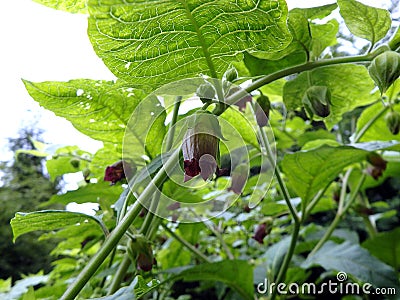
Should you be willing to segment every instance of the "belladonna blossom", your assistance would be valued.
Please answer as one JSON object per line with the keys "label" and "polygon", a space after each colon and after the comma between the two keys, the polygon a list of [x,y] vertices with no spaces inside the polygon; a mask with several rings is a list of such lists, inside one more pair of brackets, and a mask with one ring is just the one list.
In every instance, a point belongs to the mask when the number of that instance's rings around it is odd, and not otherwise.
{"label": "belladonna blossom", "polygon": [[200,174],[204,180],[210,179],[218,169],[217,162],[217,158],[219,155],[219,141],[222,137],[221,129],[217,117],[210,113],[203,111],[201,111],[192,116],[188,122],[188,129],[183,139],[182,148],[182,152],[184,160],[184,174],[185,172],[184,182],[185,182]]}
{"label": "belladonna blossom", "polygon": [[126,161],[120,160],[112,165],[107,167],[105,171],[104,181],[110,181],[112,185],[119,181],[120,181],[128,176],[129,177],[132,173],[132,167]]}
{"label": "belladonna blossom", "polygon": [[387,161],[383,159],[380,155],[377,154],[372,152],[367,157],[367,161],[372,165],[368,167],[367,166],[366,172],[370,175],[376,180],[381,176],[386,169]]}

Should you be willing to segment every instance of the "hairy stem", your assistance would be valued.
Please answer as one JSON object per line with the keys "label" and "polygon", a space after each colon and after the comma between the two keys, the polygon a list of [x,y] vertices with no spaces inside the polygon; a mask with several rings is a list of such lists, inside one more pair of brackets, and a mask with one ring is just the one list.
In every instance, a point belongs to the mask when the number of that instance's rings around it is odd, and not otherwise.
{"label": "hairy stem", "polygon": [[141,210],[141,202],[142,202],[152,196],[154,192],[158,189],[167,177],[166,171],[174,168],[179,157],[179,153],[180,149],[176,149],[161,169],[155,176],[149,185],[145,189],[131,208],[105,241],[100,249],[91,259],[72,284],[68,288],[61,298],[63,300],[71,300],[75,298],[90,279],[116,245],[117,245],[120,240]]}

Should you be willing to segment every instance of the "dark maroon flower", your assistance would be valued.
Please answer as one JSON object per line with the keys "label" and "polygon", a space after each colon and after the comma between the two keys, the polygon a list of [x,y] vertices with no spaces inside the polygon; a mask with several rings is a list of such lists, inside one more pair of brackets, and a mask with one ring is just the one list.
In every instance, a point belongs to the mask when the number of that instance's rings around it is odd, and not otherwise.
{"label": "dark maroon flower", "polygon": [[367,167],[366,172],[370,175],[376,180],[383,175],[383,173],[386,169],[387,163],[388,162],[381,157],[381,156],[376,153],[373,152],[369,154],[368,153],[367,160],[371,165],[372,166]]}
{"label": "dark maroon flower", "polygon": [[185,182],[200,174],[204,180],[208,179],[217,171],[217,164],[216,159],[219,149],[219,140],[222,136],[218,120],[214,115],[205,112],[201,112],[194,115],[187,131],[184,137],[182,145],[182,152],[184,160],[184,169],[185,175],[184,180]]}
{"label": "dark maroon flower", "polygon": [[145,254],[147,253],[142,252],[141,254],[140,252],[137,258],[137,268],[146,272],[150,271],[155,263],[155,260],[152,254],[150,255]]}
{"label": "dark maroon flower", "polygon": [[127,163],[125,161],[121,160],[106,168],[105,172],[104,181],[110,181],[112,185],[121,180],[132,174],[132,170],[131,166]]}
{"label": "dark maroon flower", "polygon": [[263,224],[259,224],[256,229],[255,232],[254,236],[252,238],[258,242],[258,243],[263,244],[263,240],[267,235],[267,224],[265,223],[261,223]]}

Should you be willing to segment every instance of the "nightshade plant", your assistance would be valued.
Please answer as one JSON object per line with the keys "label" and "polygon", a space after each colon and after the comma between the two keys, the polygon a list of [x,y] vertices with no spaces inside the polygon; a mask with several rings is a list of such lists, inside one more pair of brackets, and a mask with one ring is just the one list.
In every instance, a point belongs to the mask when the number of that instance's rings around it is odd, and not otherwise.
{"label": "nightshade plant", "polygon": [[[400,92],[399,68],[400,30],[393,31],[390,13],[386,10],[368,6],[354,0],[338,0],[335,4],[288,11],[285,0],[235,1],[184,0],[180,1],[66,0],[35,0],[49,7],[88,15],[88,35],[96,53],[118,78],[116,82],[77,79],[66,82],[24,82],[28,92],[40,105],[67,119],[81,132],[104,143],[104,147],[93,155],[71,146],[52,152],[43,147],[33,154],[53,157],[46,162],[51,179],[73,172],[83,172],[86,182],[77,190],[54,196],[48,203],[93,202],[100,204],[96,215],[50,210],[16,214],[11,223],[15,237],[36,230],[45,230],[41,240],[54,237],[62,239],[52,254],[57,258],[51,273],[32,282],[43,284],[27,290],[26,299],[138,299],[225,299],[286,298],[274,290],[264,296],[257,287],[266,280],[271,283],[314,282],[319,285],[328,280],[336,280],[336,272],[345,272],[350,282],[384,288],[390,293],[399,288],[400,235],[398,219],[400,177],[398,119]],[[337,56],[331,50],[337,43],[339,23],[332,15],[337,9],[352,34],[369,42],[369,49],[361,55]],[[381,192],[388,187],[396,192]]]}

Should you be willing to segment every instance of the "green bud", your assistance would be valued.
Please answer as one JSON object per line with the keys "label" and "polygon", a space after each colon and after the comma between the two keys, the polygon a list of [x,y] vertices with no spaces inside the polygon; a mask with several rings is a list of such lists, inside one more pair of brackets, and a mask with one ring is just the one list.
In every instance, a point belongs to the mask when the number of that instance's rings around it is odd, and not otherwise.
{"label": "green bud", "polygon": [[400,113],[396,111],[390,111],[385,117],[386,124],[388,128],[393,135],[397,135],[399,133],[400,129]]}
{"label": "green bud", "polygon": [[236,69],[237,68],[231,67],[224,73],[223,77],[223,81],[231,82],[235,81],[238,77],[238,73]]}
{"label": "green bud", "polygon": [[256,100],[258,105],[256,107],[256,112],[255,112],[257,123],[260,127],[266,126],[268,123],[269,114],[271,106],[271,104],[268,97],[267,96],[262,94]]}
{"label": "green bud", "polygon": [[80,160],[76,158],[73,158],[69,161],[71,165],[75,168],[79,168],[80,162]]}
{"label": "green bud", "polygon": [[302,102],[306,110],[310,117],[313,117],[314,114],[320,117],[327,117],[330,113],[330,109],[331,95],[328,87],[324,86],[313,86],[308,88],[303,97]]}
{"label": "green bud", "polygon": [[215,90],[213,86],[210,83],[206,82],[208,83],[201,84],[197,89],[196,94],[200,99],[203,103],[211,101],[211,100],[216,98],[215,95]]}
{"label": "green bud", "polygon": [[370,75],[380,90],[381,94],[385,93],[386,91],[400,75],[400,54],[396,52],[392,51],[387,51],[375,57],[368,69]]}

